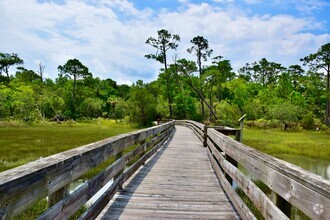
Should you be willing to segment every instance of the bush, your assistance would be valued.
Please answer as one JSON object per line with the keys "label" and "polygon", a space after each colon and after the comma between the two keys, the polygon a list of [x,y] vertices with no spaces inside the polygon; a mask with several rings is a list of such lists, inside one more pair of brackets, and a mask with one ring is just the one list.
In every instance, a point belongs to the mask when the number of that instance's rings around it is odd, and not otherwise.
{"label": "bush", "polygon": [[267,120],[262,118],[252,121],[247,121],[246,120],[245,125],[249,127],[253,127],[263,129],[276,128],[280,128],[281,126],[281,124],[279,120],[274,120],[276,119],[271,120]]}
{"label": "bush", "polygon": [[313,114],[309,113],[310,114],[305,115],[302,120],[302,126],[304,129],[308,129],[310,130],[315,129],[315,123],[314,119]]}

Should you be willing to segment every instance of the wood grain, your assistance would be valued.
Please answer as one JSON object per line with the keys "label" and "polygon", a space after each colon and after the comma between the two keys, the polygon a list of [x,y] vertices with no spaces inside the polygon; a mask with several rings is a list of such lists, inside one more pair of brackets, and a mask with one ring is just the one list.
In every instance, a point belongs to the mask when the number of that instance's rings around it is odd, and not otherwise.
{"label": "wood grain", "polygon": [[[109,138],[93,143],[41,159],[13,169],[6,171],[0,173],[0,219],[6,219],[16,215],[23,211],[37,201],[44,198],[49,195],[66,186],[84,174],[88,171],[114,155],[120,154],[123,150],[135,144],[142,142],[147,138],[151,138],[156,137],[157,141],[153,139],[151,141],[153,145],[160,139],[164,137],[164,133],[168,135],[168,130],[173,130],[174,122],[170,122],[150,128],[124,134]],[[77,199],[82,197],[77,195]],[[84,200],[87,198],[83,196]]]}
{"label": "wood grain", "polygon": [[196,136],[191,129],[180,126],[176,126],[176,131],[173,138],[170,143],[161,149],[141,168],[124,184],[124,188],[120,190],[101,213],[98,219],[158,219],[162,218],[177,219],[239,219],[239,216],[223,189],[220,185],[213,171],[207,155],[206,148],[203,147],[202,143]]}
{"label": "wood grain", "polygon": [[[241,165],[250,172],[252,178],[260,180],[268,186],[272,190],[313,219],[330,219],[330,181],[326,180],[319,176],[294,165],[262,153],[236,141],[220,133],[213,129],[208,129],[208,134],[209,140],[217,146],[217,150],[221,151],[233,158]],[[229,166],[221,167],[228,173],[232,173],[238,182],[243,180],[241,176],[233,171]]]}

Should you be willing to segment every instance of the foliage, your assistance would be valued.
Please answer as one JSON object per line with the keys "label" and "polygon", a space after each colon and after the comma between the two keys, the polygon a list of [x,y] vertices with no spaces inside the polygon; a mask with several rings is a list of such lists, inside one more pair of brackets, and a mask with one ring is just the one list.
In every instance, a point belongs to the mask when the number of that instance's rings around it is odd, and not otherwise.
{"label": "foliage", "polygon": [[318,72],[316,71],[321,70],[325,71],[326,75],[326,93],[325,91],[326,97],[326,109],[325,122],[329,127],[330,125],[330,43],[325,44],[321,46],[321,47],[316,53],[308,55],[300,60],[304,62],[304,65],[308,65],[312,71]]}
{"label": "foliage", "polygon": [[2,75],[2,72],[6,73],[7,79],[8,81],[9,79],[9,68],[14,65],[16,65],[23,64],[24,62],[18,55],[14,53],[10,54],[6,53],[1,53],[0,51],[0,75]]}
{"label": "foliage", "polygon": [[148,92],[147,85],[142,82],[144,81],[139,80],[136,84],[131,87],[130,94],[130,99],[128,100],[129,106],[129,110],[130,116],[133,122],[135,122],[143,126],[146,126],[150,124],[154,120],[156,120],[156,101],[152,94]]}
{"label": "foliage", "polygon": [[[197,56],[196,62],[175,56],[171,64],[166,61],[167,52],[177,48],[180,37],[163,29],[158,32],[158,38],[149,37],[146,43],[157,49],[156,53],[147,55],[148,58],[155,59],[165,65],[160,71],[157,80],[146,84],[139,81],[133,85],[119,85],[110,78],[106,79],[94,78],[92,74],[78,59],[69,59],[65,64],[58,67],[59,73],[55,80],[42,78],[44,67],[41,63],[37,72],[20,67],[17,68],[16,74],[9,77],[1,75],[0,88],[0,120],[8,120],[15,119],[30,123],[41,119],[45,124],[56,116],[67,120],[74,119],[104,117],[120,121],[129,116],[130,120],[138,123],[143,126],[150,124],[152,120],[165,118],[205,120],[226,125],[236,125],[238,120],[243,114],[247,114],[247,119],[258,126],[277,127],[282,123],[285,130],[289,127],[312,129],[325,129],[323,124],[329,113],[329,92],[328,78],[329,60],[329,44],[325,44],[314,54],[307,56],[300,60],[310,68],[306,72],[297,64],[291,65],[287,68],[278,63],[271,62],[264,58],[259,61],[247,64],[238,71],[238,75],[233,71],[230,60],[226,60],[221,56],[214,57],[210,65],[201,64],[209,58],[213,51],[209,48],[208,41],[202,36],[194,37],[191,41],[192,45],[187,51]],[[16,54],[1,53],[1,70],[3,74],[9,67],[24,63]],[[267,123],[261,123],[265,119]]]}
{"label": "foliage", "polygon": [[89,123],[67,123],[59,124],[55,123],[39,124],[32,124],[28,126],[24,124],[16,122],[6,123],[2,127],[3,123],[0,123],[0,172],[26,163],[40,158],[48,156],[86,144],[110,137],[119,134],[135,130],[135,124],[117,123],[113,120],[97,119],[98,120],[89,121]]}
{"label": "foliage", "polygon": [[[158,31],[158,38],[149,37],[146,41],[145,43],[148,44],[157,49],[157,50],[156,54],[149,54],[144,56],[149,59],[154,59],[163,64],[164,64],[164,74],[168,75],[174,72],[168,71],[167,58],[167,53],[169,49],[171,49],[175,50],[178,46],[177,42],[181,41],[180,40],[180,36],[176,34],[173,34],[173,35],[166,30],[162,29]],[[166,94],[168,101],[170,116],[170,118],[173,118],[173,111],[172,107],[173,101],[173,95],[171,95],[172,90],[171,86],[174,84],[169,80],[173,77],[167,76],[165,76]]]}
{"label": "foliage", "polygon": [[[210,57],[213,52],[213,50],[209,48],[208,40],[201,36],[195,36],[190,42],[194,45],[187,49],[187,53],[194,54],[197,58],[197,64],[199,72],[199,83],[198,90],[202,109],[201,110],[202,117],[206,116],[205,115],[204,103],[206,104],[204,97],[203,91],[204,81],[202,77],[204,73],[204,71],[202,65],[202,60],[207,62],[207,58]],[[212,107],[209,107],[209,110],[212,111]],[[216,118],[215,114],[213,116]]]}
{"label": "foliage", "polygon": [[75,59],[70,59],[62,66],[58,66],[58,69],[60,73],[60,77],[69,77],[69,78],[73,77],[73,82],[71,100],[70,107],[71,115],[72,117],[76,117],[76,99],[77,81],[82,78],[85,78],[93,76],[92,75],[88,70],[88,68],[82,64],[79,60]]}
{"label": "foliage", "polygon": [[183,119],[190,118],[193,120],[199,117],[198,116],[198,115],[195,104],[196,102],[189,94],[185,93],[179,93],[179,94],[175,96],[175,114],[177,119]]}
{"label": "foliage", "polygon": [[298,107],[288,102],[283,102],[285,103],[278,103],[272,106],[271,107],[269,113],[270,118],[276,119],[280,121],[284,124],[284,130],[285,130],[289,127],[289,123],[292,122],[297,122],[300,115],[300,112]]}
{"label": "foliage", "polygon": [[95,98],[87,98],[81,103],[80,108],[81,115],[84,117],[93,118],[95,118],[101,116],[102,111],[102,107],[104,103],[101,99]]}

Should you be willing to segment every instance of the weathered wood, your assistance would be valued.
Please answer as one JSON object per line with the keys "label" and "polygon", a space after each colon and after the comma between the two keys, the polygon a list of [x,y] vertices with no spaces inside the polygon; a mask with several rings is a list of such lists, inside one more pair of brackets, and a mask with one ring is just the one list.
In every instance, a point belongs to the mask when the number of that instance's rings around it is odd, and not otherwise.
{"label": "weathered wood", "polygon": [[245,121],[246,114],[245,114],[238,120],[240,123],[240,132],[239,139],[235,139],[238,141],[241,143],[242,143],[243,135],[244,119]]}
{"label": "weathered wood", "polygon": [[[238,165],[237,161],[233,158],[226,154],[225,153],[225,157],[226,161],[227,161],[233,165],[233,166],[237,168],[238,166]],[[229,183],[233,186],[233,179],[231,175],[226,172],[225,171],[225,176]]]}
{"label": "weathered wood", "polygon": [[312,218],[325,219],[330,219],[330,181],[324,179],[312,173],[293,165],[257,151],[231,139],[213,129],[208,129],[208,135],[212,141],[218,145],[226,154],[234,158],[236,161],[247,169],[253,177],[262,181],[272,190],[278,194],[287,201]]}
{"label": "weathered wood", "polygon": [[69,186],[67,186],[69,185],[65,186],[58,190],[52,194],[51,193],[48,197],[48,207],[51,207],[52,206],[61,200],[66,196],[69,194]]}
{"label": "weathered wood", "polygon": [[276,206],[260,189],[235,166],[228,162],[226,160],[218,151],[210,140],[208,140],[208,144],[210,152],[214,155],[215,158],[222,168],[222,169],[226,171],[226,174],[230,175],[232,179],[236,182],[237,186],[242,189],[244,193],[248,196],[255,206],[263,215],[267,219],[288,219],[284,213],[278,208]]}
{"label": "weathered wood", "polygon": [[[237,184],[261,212],[266,219],[288,219],[284,214],[290,215],[291,204],[295,206],[313,219],[330,219],[330,186],[329,181],[295,166],[259,152],[240,143],[216,131],[215,129],[234,134],[239,138],[239,130],[225,127],[210,128],[200,123],[189,121],[179,121],[110,138],[33,162],[24,166],[0,173],[0,219],[6,219],[22,211],[35,201],[48,195],[54,194],[58,196],[57,200],[64,196],[61,189],[91,169],[114,155],[117,160],[74,192],[58,202],[42,215],[39,219],[67,219],[108,182],[114,177],[114,182],[99,199],[84,214],[80,219],[94,219],[114,195],[113,201],[106,208],[110,213],[102,215],[113,218],[121,217],[130,219],[139,218],[200,218],[217,219],[240,218],[231,204],[235,205],[236,209],[243,219],[256,219],[230,184],[231,179]],[[272,190],[279,195],[275,205],[247,176],[237,169],[237,162],[249,171],[252,178],[261,180]],[[168,148],[164,148],[160,151],[144,166],[140,168],[164,143],[174,130],[173,123],[183,125],[192,129],[178,127],[180,136],[175,135]],[[124,155],[122,151],[135,144],[141,145],[132,151]],[[221,185],[209,174],[210,167],[209,160]],[[136,162],[124,171],[124,167],[137,157],[141,157]],[[203,140],[208,147],[203,149]],[[136,175],[130,176],[139,169]],[[122,183],[125,189],[120,190]],[[115,194],[119,189],[121,194]],[[232,203],[228,201],[227,194],[230,199]],[[209,159],[202,156],[208,155]],[[229,177],[229,182],[225,177]]]}
{"label": "weathered wood", "polygon": [[[123,173],[116,178],[114,182],[105,193],[104,192],[101,196],[79,219],[93,219],[102,211],[106,204],[107,204],[117,191],[121,189],[121,185],[142,165],[144,164],[146,160],[152,156],[159,148],[163,146],[164,142],[166,142],[168,138],[163,138],[156,146],[145,154],[136,162],[131,166]],[[172,130],[169,130],[164,133],[164,137],[168,137],[172,132]],[[143,144],[142,147],[144,147]]]}
{"label": "weathered wood", "polygon": [[206,147],[207,147],[207,137],[208,139],[207,132],[208,126],[205,125],[204,127],[204,131],[202,132],[204,132],[203,141],[203,146]]}
{"label": "weathered wood", "polygon": [[181,125],[191,128],[200,140],[203,142],[204,138],[204,129],[205,125],[204,124],[193,121],[187,120],[182,120],[174,122],[178,125]]}
{"label": "weathered wood", "polygon": [[231,201],[232,203],[233,201],[234,206],[240,215],[240,217],[244,219],[245,220],[256,220],[256,218],[239,196],[231,186],[231,185],[227,180],[221,170],[216,161],[213,157],[210,151],[208,151],[208,155],[213,168],[217,176],[219,181],[225,190]]}
{"label": "weathered wood", "polygon": [[98,165],[110,157],[119,153],[123,150],[132,145],[140,142],[146,138],[161,134],[172,128],[173,129],[174,122],[170,122],[165,124],[147,129],[116,136],[64,152],[26,164],[22,166],[0,173],[0,209],[4,218],[8,218],[21,212],[31,205],[35,202],[49,195],[54,193],[78,178],[92,168]]}
{"label": "weathered wood", "polygon": [[175,219],[184,218],[207,219],[239,219],[239,217],[220,185],[211,167],[206,153],[206,149],[190,129],[178,126],[171,142],[159,151],[123,185],[123,189],[118,192],[98,218],[105,219],[115,219],[122,218],[157,219],[162,218]]}
{"label": "weathered wood", "polygon": [[54,206],[49,209],[38,218],[40,219],[66,219],[76,212],[79,208],[83,205],[97,192],[108,182],[118,173],[124,168],[127,162],[127,158],[120,158],[113,163],[109,166],[102,172],[90,180],[85,183],[81,187],[71,194],[66,198],[58,203]]}

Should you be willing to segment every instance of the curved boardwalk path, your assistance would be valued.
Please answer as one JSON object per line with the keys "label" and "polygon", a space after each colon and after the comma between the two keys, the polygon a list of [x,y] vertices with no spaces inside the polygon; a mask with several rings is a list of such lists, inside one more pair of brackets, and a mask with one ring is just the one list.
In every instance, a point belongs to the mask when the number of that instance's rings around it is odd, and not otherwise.
{"label": "curved boardwalk path", "polygon": [[124,184],[123,189],[118,192],[97,219],[160,219],[164,218],[171,219],[239,219],[238,215],[220,185],[213,171],[208,158],[206,150],[200,141],[191,129],[177,125],[174,137],[161,149],[141,168]]}

